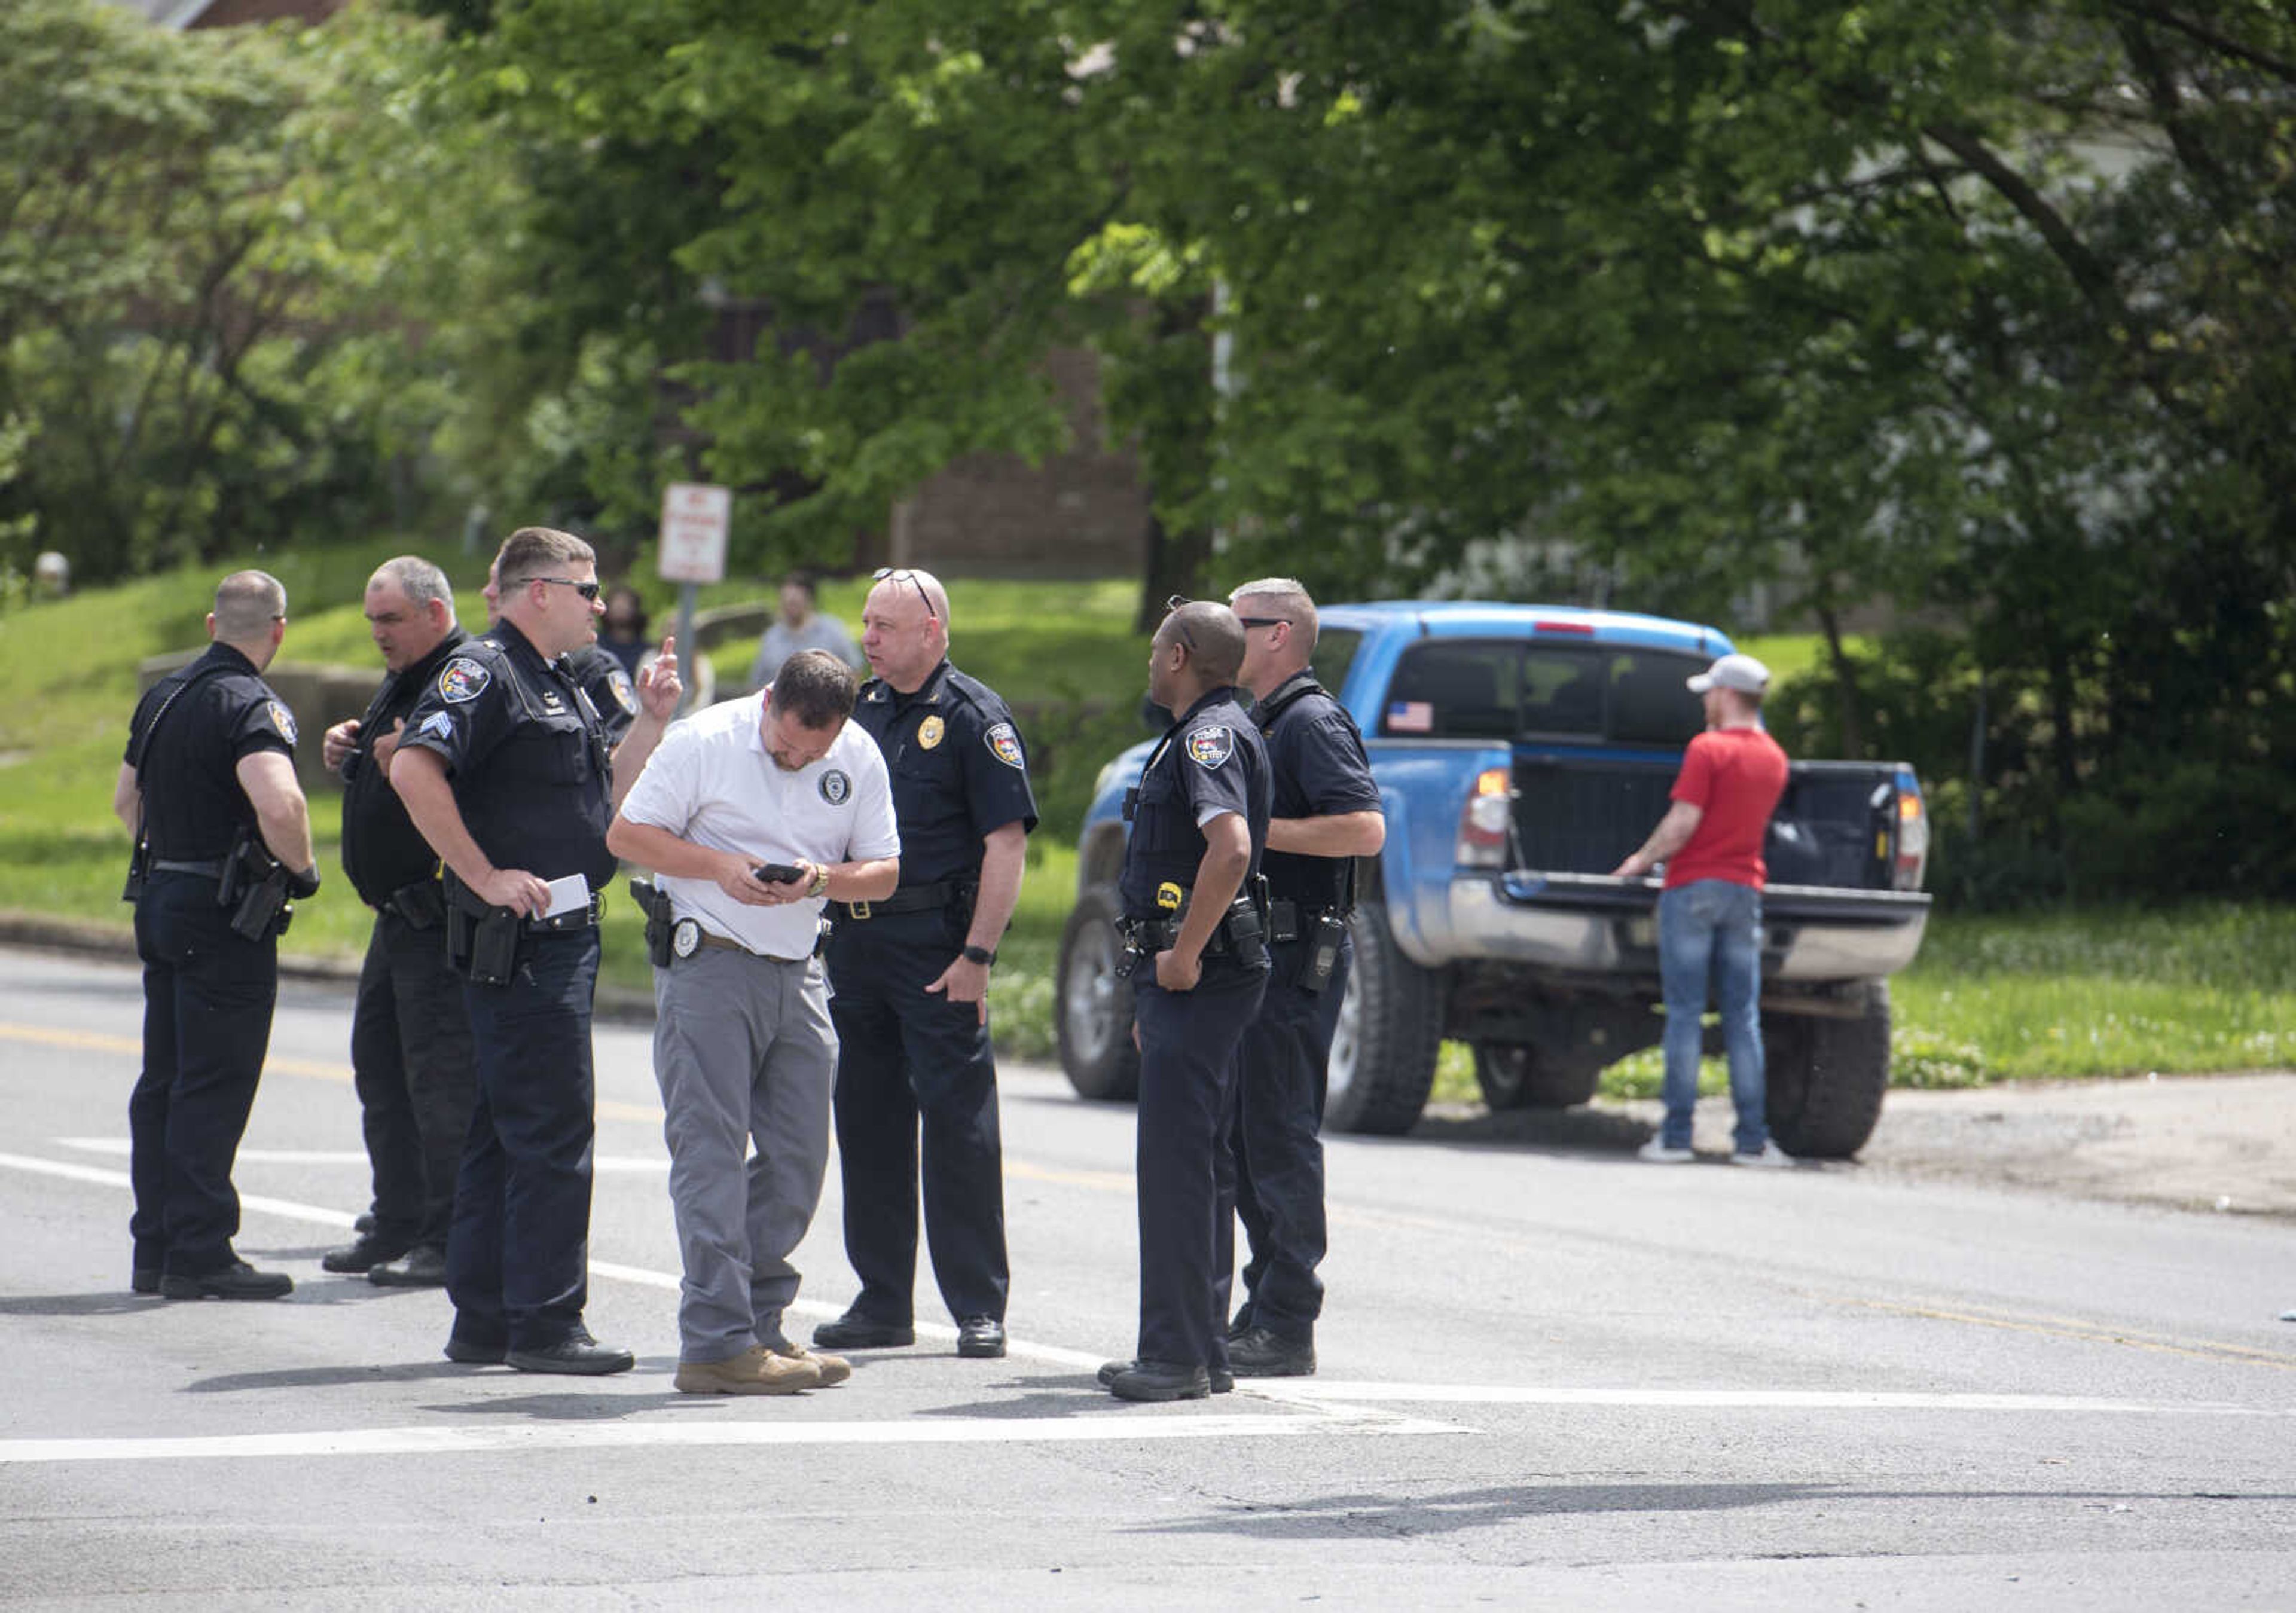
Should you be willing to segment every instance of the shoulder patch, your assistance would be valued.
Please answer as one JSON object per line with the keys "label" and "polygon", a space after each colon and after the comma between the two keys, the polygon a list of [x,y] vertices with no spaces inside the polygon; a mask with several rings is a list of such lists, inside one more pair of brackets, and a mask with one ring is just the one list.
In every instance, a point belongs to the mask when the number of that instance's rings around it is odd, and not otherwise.
{"label": "shoulder patch", "polygon": [[298,732],[292,714],[283,703],[275,699],[267,702],[267,713],[275,727],[290,744],[295,743],[298,738]]}
{"label": "shoulder patch", "polygon": [[1025,758],[1016,727],[1011,722],[998,722],[984,732],[984,741],[992,754],[1000,761],[1016,769],[1025,770]]}
{"label": "shoulder patch", "polygon": [[448,662],[440,673],[437,687],[441,698],[449,704],[465,703],[477,698],[490,684],[492,675],[488,669],[475,660],[463,657],[456,657]]}
{"label": "shoulder patch", "polygon": [[639,708],[631,678],[618,663],[610,670],[608,679],[610,688],[616,700],[627,714],[635,716]]}
{"label": "shoulder patch", "polygon": [[1190,757],[1206,770],[1216,770],[1226,762],[1234,753],[1234,735],[1226,725],[1207,725],[1192,731],[1187,737],[1187,749]]}

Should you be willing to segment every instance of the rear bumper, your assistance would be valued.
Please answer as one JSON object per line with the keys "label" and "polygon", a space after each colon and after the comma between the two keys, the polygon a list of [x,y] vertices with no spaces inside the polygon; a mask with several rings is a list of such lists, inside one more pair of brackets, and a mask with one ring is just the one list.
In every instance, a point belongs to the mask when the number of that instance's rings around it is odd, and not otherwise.
{"label": "rear bumper", "polygon": [[[1440,956],[1418,959],[1430,965],[1467,960],[1513,962],[1578,973],[1656,977],[1656,880],[1518,872],[1456,880],[1448,890],[1448,942]],[[1932,902],[1928,892],[1882,892],[1816,887],[1770,886],[1763,898],[1765,982],[1831,982],[1885,977],[1907,966],[1918,951]]]}

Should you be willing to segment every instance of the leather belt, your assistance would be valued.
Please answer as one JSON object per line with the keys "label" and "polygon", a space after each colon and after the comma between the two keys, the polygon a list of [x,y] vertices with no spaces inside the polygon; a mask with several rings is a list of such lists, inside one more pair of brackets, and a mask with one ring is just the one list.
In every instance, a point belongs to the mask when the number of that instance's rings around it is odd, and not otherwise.
{"label": "leather belt", "polygon": [[810,962],[810,958],[791,958],[755,952],[735,940],[709,932],[705,929],[700,935],[700,946],[709,948],[734,952],[758,960],[781,964],[800,964]]}
{"label": "leather belt", "polygon": [[221,880],[226,868],[226,859],[197,861],[171,859],[153,859],[148,865],[151,872],[186,873]]}
{"label": "leather belt", "polygon": [[962,888],[955,881],[940,881],[933,884],[903,887],[883,900],[832,904],[845,918],[865,921],[874,917],[946,908]]}

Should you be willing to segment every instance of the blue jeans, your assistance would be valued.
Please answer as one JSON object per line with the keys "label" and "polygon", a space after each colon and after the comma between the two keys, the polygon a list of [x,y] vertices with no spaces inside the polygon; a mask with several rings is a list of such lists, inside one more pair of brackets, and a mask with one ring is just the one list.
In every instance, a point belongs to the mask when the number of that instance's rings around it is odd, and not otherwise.
{"label": "blue jeans", "polygon": [[1664,891],[1658,906],[1659,948],[1665,1006],[1663,1100],[1666,1111],[1660,1135],[1665,1146],[1690,1147],[1702,1036],[1701,1025],[1711,978],[1726,1049],[1736,1118],[1734,1150],[1759,1154],[1768,1140],[1765,1111],[1766,1076],[1759,1013],[1762,923],[1759,889],[1725,880],[1698,880]]}

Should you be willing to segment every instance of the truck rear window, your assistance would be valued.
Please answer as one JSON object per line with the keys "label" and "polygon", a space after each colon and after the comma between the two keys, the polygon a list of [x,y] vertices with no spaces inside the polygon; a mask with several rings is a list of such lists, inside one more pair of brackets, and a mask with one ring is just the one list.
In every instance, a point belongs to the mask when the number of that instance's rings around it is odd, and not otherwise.
{"label": "truck rear window", "polygon": [[1705,669],[1709,658],[1636,648],[1564,647],[1504,641],[1424,641],[1407,651],[1399,662],[1381,714],[1380,733],[1391,737],[1506,740],[1545,738],[1666,747],[1685,746],[1704,725],[1701,701],[1685,686],[1686,678]]}

